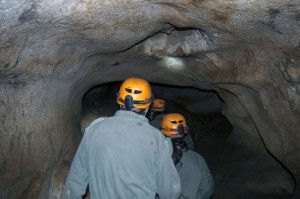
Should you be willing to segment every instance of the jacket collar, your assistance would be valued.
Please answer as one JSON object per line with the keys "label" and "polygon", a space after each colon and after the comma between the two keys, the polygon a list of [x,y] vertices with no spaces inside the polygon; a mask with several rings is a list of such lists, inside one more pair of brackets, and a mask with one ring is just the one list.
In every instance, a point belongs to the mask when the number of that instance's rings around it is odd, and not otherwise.
{"label": "jacket collar", "polygon": [[138,114],[134,112],[126,110],[119,110],[115,113],[114,117],[115,116],[127,117],[140,120],[144,122],[147,122],[148,124],[148,119],[144,116]]}

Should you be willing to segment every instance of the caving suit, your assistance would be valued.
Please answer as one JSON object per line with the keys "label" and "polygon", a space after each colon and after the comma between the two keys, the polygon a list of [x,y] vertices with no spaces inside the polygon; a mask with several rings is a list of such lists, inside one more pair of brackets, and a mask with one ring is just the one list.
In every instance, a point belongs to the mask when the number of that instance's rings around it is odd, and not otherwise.
{"label": "caving suit", "polygon": [[73,160],[65,185],[63,195],[63,199],[81,199],[81,196],[85,193],[87,185],[89,185],[90,199],[155,199],[156,192],[161,199],[177,199],[181,191],[180,179],[171,158],[172,150],[170,143],[161,132],[149,124],[147,118],[134,112],[122,110],[118,110],[113,117],[109,117],[105,119],[101,118],[95,121],[87,128],[82,140]]}
{"label": "caving suit", "polygon": [[181,194],[179,199],[210,199],[214,191],[214,182],[213,178],[205,161],[201,155],[191,150],[187,150],[182,152],[182,156],[180,162],[176,166],[180,177],[181,183]]}

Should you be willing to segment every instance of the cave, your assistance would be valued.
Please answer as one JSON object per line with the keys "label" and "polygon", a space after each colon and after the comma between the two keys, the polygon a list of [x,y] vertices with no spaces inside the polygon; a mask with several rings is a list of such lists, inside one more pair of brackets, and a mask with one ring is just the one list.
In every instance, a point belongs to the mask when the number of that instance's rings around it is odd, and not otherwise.
{"label": "cave", "polygon": [[299,132],[300,122],[300,4],[299,0],[245,1],[202,0],[177,1],[159,0],[149,1],[85,0],[62,1],[58,0],[46,1],[13,1],[5,0],[0,2],[0,47],[0,145],[1,149],[0,168],[0,198],[6,199],[23,198],[43,198],[58,199],[75,152],[81,139],[84,129],[93,118],[105,115],[112,115],[117,108],[115,101],[115,93],[120,82],[130,77],[139,77],[147,80],[153,87],[153,91],[157,97],[166,98],[172,110],[184,113],[188,118],[197,151],[206,159],[216,183],[214,199],[233,199],[262,198],[295,199],[300,197],[300,136]]}

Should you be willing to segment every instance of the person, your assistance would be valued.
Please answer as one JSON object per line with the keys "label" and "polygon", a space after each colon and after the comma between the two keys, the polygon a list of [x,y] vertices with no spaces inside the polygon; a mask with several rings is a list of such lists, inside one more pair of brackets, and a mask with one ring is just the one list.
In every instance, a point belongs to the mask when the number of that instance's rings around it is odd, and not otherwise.
{"label": "person", "polygon": [[188,149],[188,147],[182,138],[187,133],[188,129],[185,119],[182,115],[175,113],[169,114],[164,117],[161,124],[161,130],[166,136],[171,138],[173,146],[173,160],[179,174],[181,182],[181,194],[179,199],[207,199],[211,198],[214,191],[214,181],[209,169],[205,161],[201,155],[195,152]]}
{"label": "person", "polygon": [[117,95],[117,102],[120,106],[120,110],[117,111],[113,117],[101,118],[97,119],[88,126],[75,155],[67,178],[65,184],[63,194],[63,199],[78,199],[82,197],[86,191],[87,186],[89,186],[89,194],[91,199],[153,199],[158,195],[160,199],[178,199],[181,190],[180,179],[172,160],[171,156],[172,152],[168,140],[160,131],[149,124],[145,115],[153,98],[150,85],[147,81],[139,78],[129,78],[123,82]]}
{"label": "person", "polygon": [[166,104],[165,100],[156,98],[158,99],[154,99],[151,104],[150,107],[149,116],[148,114],[149,123],[153,126],[159,129],[162,119],[166,114],[167,112],[166,108]]}
{"label": "person", "polygon": [[[150,110],[148,115],[149,123],[153,126],[159,129],[163,118],[165,116],[168,114],[167,108],[167,104],[165,100],[156,98],[157,99],[154,99],[150,106]],[[190,136],[187,132],[183,138],[185,142],[188,146],[190,150],[194,150],[194,145],[192,137]]]}

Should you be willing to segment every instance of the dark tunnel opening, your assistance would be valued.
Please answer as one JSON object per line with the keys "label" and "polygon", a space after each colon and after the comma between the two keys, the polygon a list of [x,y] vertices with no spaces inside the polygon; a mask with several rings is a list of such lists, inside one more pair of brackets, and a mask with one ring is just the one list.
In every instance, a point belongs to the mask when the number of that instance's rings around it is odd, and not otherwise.
{"label": "dark tunnel opening", "polygon": [[[190,87],[176,86],[153,83],[151,85],[154,97],[164,99],[167,103],[167,107],[168,113],[180,113],[186,118],[190,128],[190,132],[195,142],[207,136],[211,132],[215,131],[227,137],[232,130],[232,126],[221,112],[223,101],[214,90],[208,91]],[[85,128],[96,118],[113,116],[114,114],[119,108],[116,102],[116,94],[118,91],[121,82],[110,82],[91,88],[84,96],[82,102],[82,118],[81,129],[83,134]],[[221,133],[218,129],[222,130]]]}
{"label": "dark tunnel opening", "polygon": [[[167,108],[169,113],[173,112],[182,114],[187,120],[194,143],[195,147],[195,151],[202,155],[206,161],[215,181],[215,192],[213,196],[214,199],[223,198],[279,198],[286,199],[290,197],[293,192],[294,182],[290,175],[263,149],[262,144],[248,135],[241,129],[235,128],[222,113],[223,106],[226,104],[216,92],[212,90],[203,90],[191,87],[183,87],[154,83],[150,83],[155,97],[165,99],[167,103]],[[91,88],[84,96],[82,102],[82,109],[81,132],[84,133],[84,129],[96,118],[113,116],[118,109],[116,101],[116,96],[121,82],[110,82]]]}

